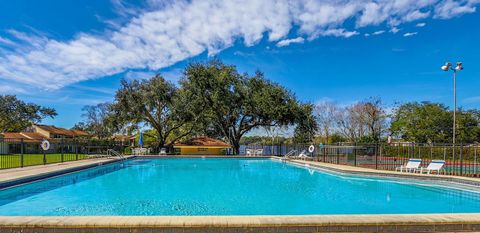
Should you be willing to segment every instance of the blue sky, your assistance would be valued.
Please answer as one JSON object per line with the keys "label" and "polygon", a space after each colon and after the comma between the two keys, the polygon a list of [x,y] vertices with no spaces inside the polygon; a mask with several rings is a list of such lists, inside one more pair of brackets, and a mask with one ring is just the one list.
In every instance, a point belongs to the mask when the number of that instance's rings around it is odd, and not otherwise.
{"label": "blue sky", "polygon": [[112,100],[121,78],[137,79],[148,78],[158,71],[174,83],[180,79],[182,70],[188,62],[205,60],[215,56],[230,64],[236,65],[240,71],[252,73],[259,68],[267,77],[291,89],[303,102],[316,102],[330,100],[346,105],[371,97],[381,97],[390,108],[397,102],[420,101],[433,101],[452,105],[452,74],[442,72],[439,67],[446,61],[463,61],[465,68],[458,76],[458,105],[467,108],[480,108],[480,44],[479,14],[477,10],[480,0],[418,0],[374,1],[368,0],[318,1],[314,0],[216,1],[210,0],[196,1],[114,0],[110,1],[82,0],[73,1],[55,0],[34,1],[33,0],[0,1],[0,94],[15,94],[24,100],[56,108],[59,114],[54,120],[47,119],[43,122],[69,128],[81,119],[81,107]]}

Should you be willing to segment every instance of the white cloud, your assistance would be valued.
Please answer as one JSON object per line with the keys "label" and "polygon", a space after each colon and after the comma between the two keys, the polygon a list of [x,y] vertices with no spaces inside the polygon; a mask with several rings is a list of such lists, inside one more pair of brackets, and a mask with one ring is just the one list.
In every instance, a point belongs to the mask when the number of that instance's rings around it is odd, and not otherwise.
{"label": "white cloud", "polygon": [[426,23],[422,22],[423,23],[418,23],[417,22],[416,27],[422,27],[426,26]]}
{"label": "white cloud", "polygon": [[378,30],[380,31],[376,31],[371,34],[373,35],[380,35],[384,33],[386,31],[382,30]]}
{"label": "white cloud", "polygon": [[[256,45],[266,34],[268,41],[280,43],[285,38],[292,35],[310,40],[325,36],[350,37],[359,34],[358,28],[386,23],[394,34],[398,30],[397,26],[403,23],[431,17],[444,19],[467,13],[474,12],[478,0],[445,1],[433,0],[360,1],[356,0],[330,1],[312,0],[262,0],[236,0],[146,1],[150,5],[146,10],[123,4],[120,0],[115,0],[114,5],[121,16],[125,17],[121,23],[112,22],[113,28],[102,34],[78,33],[73,40],[60,41],[38,32],[30,33],[10,30],[11,39],[3,41],[3,47],[8,46],[0,52],[0,80],[13,81],[36,86],[46,89],[58,89],[73,83],[134,70],[158,70],[205,52],[212,55],[234,45],[236,41],[241,41],[247,46]],[[346,21],[355,21],[355,28],[348,28]]]}
{"label": "white cloud", "polygon": [[287,46],[293,43],[302,43],[304,42],[304,38],[300,37],[296,37],[298,38],[289,39],[285,39],[280,41],[275,45],[278,47],[282,47]]}
{"label": "white cloud", "polygon": [[415,35],[419,33],[416,32],[408,32],[402,35],[405,37],[410,37]]}
{"label": "white cloud", "polygon": [[318,32],[318,33],[313,35],[310,39],[313,39],[318,37],[319,36],[327,36],[344,37],[346,38],[360,34],[356,31],[348,31],[342,28],[338,28],[340,29],[328,29],[324,31]]}
{"label": "white cloud", "polygon": [[409,22],[421,19],[427,18],[430,14],[430,12],[429,11],[425,12],[419,11],[421,10],[418,10],[411,12],[407,14],[407,15],[403,17],[403,19],[405,22]]}
{"label": "white cloud", "polygon": [[6,84],[1,83],[3,84],[0,85],[0,95],[8,94],[25,93],[26,93],[26,90],[24,89],[19,87]]}
{"label": "white cloud", "polygon": [[445,0],[446,1],[441,1],[440,4],[436,5],[434,18],[446,19],[454,17],[468,13],[473,13],[477,10],[476,9],[475,5],[479,3],[480,1],[478,0],[466,0],[461,1]]}
{"label": "white cloud", "polygon": [[14,42],[7,38],[1,37],[0,35],[0,45],[3,45],[1,44],[5,45],[14,46],[15,44]]}
{"label": "white cloud", "polygon": [[400,29],[396,27],[392,27],[390,30],[390,33],[391,31],[394,35],[395,34],[401,30],[402,29]]}

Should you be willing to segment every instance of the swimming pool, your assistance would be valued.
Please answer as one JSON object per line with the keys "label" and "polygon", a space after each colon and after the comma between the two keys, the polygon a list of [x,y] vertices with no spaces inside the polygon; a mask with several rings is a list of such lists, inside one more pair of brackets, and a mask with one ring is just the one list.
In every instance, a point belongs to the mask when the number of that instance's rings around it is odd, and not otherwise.
{"label": "swimming pool", "polygon": [[315,214],[373,214],[426,213],[463,213],[480,212],[480,193],[455,189],[435,185],[431,186],[406,180],[343,175],[301,167],[271,159],[199,158],[139,158],[89,169],[78,172],[6,189],[0,191],[0,216],[76,216],[171,215],[292,215]]}

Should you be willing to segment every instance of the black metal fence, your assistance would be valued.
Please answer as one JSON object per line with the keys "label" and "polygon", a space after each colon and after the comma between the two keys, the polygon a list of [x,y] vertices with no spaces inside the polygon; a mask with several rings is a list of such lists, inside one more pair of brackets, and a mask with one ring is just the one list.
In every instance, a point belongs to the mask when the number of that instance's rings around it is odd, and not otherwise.
{"label": "black metal fence", "polygon": [[[422,160],[421,166],[425,167],[433,160],[445,160],[444,173],[452,175],[476,177],[480,177],[480,144],[459,144],[454,147],[450,144],[387,143],[369,144],[343,143],[323,145],[313,145],[315,151],[309,152],[310,144],[267,145],[242,145],[239,153],[245,155],[247,149],[261,149],[262,155],[283,156],[289,153],[293,156],[298,156],[303,150],[312,160],[323,162],[386,170],[394,170],[398,167],[403,165],[411,158],[417,158]],[[0,139],[0,169],[21,167],[87,159],[106,154],[108,149],[113,149],[124,154],[131,154],[131,149],[127,143],[121,141],[107,140],[65,139],[50,139],[50,148],[45,152],[41,147],[41,141],[37,140],[11,139]]]}
{"label": "black metal fence", "polygon": [[43,165],[47,164],[71,161],[93,158],[100,154],[105,155],[108,149],[114,149],[120,152],[125,153],[128,147],[122,142],[107,140],[66,139],[53,139],[49,140],[50,146],[48,150],[44,151],[41,146],[42,142],[38,140],[18,139],[4,139],[0,138],[0,169],[23,167],[35,165]]}
{"label": "black metal fence", "polygon": [[313,160],[322,162],[386,170],[394,170],[398,167],[403,165],[411,158],[417,158],[422,160],[421,167],[426,167],[433,160],[444,160],[446,163],[443,170],[445,174],[461,176],[480,177],[480,144],[459,144],[454,147],[450,144],[429,144],[407,143],[393,143],[389,144],[385,143],[371,144],[341,143],[336,144],[322,145],[314,145],[314,151],[310,153],[308,149],[311,144],[305,145],[298,144],[294,145],[254,145],[242,146],[241,154],[246,154],[246,149],[262,149],[262,155],[284,156],[287,152],[297,157],[303,150]]}

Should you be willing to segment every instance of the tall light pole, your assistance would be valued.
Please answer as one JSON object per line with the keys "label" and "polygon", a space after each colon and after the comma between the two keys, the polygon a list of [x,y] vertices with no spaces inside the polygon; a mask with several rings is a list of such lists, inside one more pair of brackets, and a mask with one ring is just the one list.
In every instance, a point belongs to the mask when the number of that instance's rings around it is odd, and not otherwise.
{"label": "tall light pole", "polygon": [[453,136],[452,134],[453,141],[452,139],[453,145],[453,156],[455,156],[456,133],[456,75],[457,71],[463,70],[462,62],[457,62],[455,68],[453,68],[451,63],[449,62],[448,62],[440,68],[442,69],[442,70],[447,72],[451,70],[452,72],[453,70],[453,88],[454,94],[453,92],[454,98],[453,118]]}

